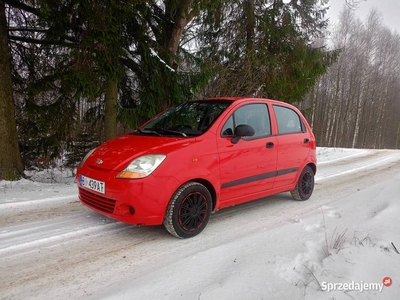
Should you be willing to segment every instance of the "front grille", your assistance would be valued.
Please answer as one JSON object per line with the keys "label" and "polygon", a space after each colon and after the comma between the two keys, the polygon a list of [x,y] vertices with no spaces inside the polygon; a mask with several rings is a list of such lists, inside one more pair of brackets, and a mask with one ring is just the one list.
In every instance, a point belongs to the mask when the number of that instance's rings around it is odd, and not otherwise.
{"label": "front grille", "polygon": [[105,213],[109,213],[109,214],[113,213],[115,206],[116,200],[113,200],[93,193],[84,189],[80,188],[79,189],[79,193],[81,201],[87,205]]}

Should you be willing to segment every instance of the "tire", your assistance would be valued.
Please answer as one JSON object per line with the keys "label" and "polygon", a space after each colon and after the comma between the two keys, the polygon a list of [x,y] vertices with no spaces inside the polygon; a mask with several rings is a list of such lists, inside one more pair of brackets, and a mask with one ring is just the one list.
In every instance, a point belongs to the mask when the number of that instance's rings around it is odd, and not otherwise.
{"label": "tire", "polygon": [[303,201],[308,200],[311,196],[313,192],[314,188],[314,172],[310,166],[306,166],[303,170],[300,175],[297,183],[294,190],[290,191],[292,196],[295,200]]}
{"label": "tire", "polygon": [[174,194],[170,201],[165,215],[163,224],[169,233],[178,238],[189,238],[198,235],[206,226],[209,220],[211,214],[212,198],[208,189],[202,184],[195,182],[188,182],[180,187]]}

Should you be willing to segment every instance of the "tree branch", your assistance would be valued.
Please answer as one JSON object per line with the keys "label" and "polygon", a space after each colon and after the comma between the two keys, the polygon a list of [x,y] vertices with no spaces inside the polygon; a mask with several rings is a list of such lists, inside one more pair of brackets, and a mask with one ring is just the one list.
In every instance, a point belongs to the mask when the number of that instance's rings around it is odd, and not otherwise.
{"label": "tree branch", "polygon": [[35,32],[44,33],[48,32],[48,29],[42,29],[31,27],[32,28],[24,27],[9,27],[8,30],[10,32]]}
{"label": "tree branch", "polygon": [[23,42],[36,44],[41,45],[50,45],[63,46],[71,48],[76,47],[71,40],[71,42],[66,42],[51,40],[47,40],[43,39],[43,40],[32,38],[17,36],[9,35],[9,40],[12,41],[19,41]]}
{"label": "tree branch", "polygon": [[142,72],[138,64],[132,60],[127,57],[121,57],[120,60],[123,65],[130,69],[139,77],[141,76]]}
{"label": "tree branch", "polygon": [[34,14],[37,15],[41,14],[40,13],[39,9],[36,8],[28,5],[19,1],[13,0],[5,0],[5,3],[12,7],[21,9]]}

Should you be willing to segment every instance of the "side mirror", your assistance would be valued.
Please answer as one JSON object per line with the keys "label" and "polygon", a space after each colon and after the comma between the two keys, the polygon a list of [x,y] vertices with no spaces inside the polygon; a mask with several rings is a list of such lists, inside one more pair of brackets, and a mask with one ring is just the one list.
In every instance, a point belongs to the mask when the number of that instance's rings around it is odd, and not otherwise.
{"label": "side mirror", "polygon": [[249,125],[245,124],[240,124],[234,129],[234,133],[235,137],[230,141],[234,144],[238,143],[239,140],[243,137],[249,136],[253,136],[255,133],[255,131],[253,127]]}

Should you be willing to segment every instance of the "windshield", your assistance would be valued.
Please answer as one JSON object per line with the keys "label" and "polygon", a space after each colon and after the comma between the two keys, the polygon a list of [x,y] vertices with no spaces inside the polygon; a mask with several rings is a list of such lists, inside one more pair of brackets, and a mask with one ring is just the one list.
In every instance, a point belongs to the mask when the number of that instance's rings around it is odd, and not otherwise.
{"label": "windshield", "polygon": [[228,100],[199,100],[201,101],[186,102],[163,113],[150,122],[144,127],[138,130],[141,134],[154,134],[158,135],[190,137],[202,135],[232,102]]}

